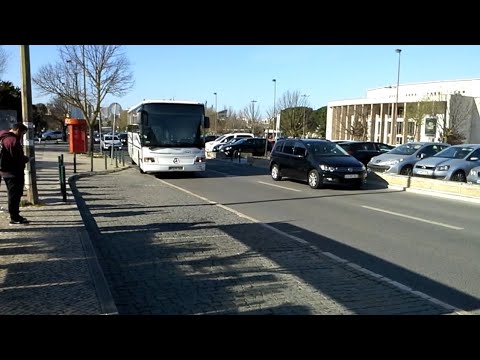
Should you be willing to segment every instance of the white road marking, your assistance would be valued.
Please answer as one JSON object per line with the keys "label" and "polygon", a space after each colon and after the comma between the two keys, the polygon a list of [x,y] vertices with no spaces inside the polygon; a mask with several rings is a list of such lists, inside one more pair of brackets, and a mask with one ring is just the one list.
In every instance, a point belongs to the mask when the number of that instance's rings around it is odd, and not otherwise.
{"label": "white road marking", "polygon": [[[443,307],[448,310],[459,315],[468,315],[469,313],[418,291],[415,291],[407,286],[380,275],[358,265],[336,256],[328,252],[321,251],[316,247],[312,245],[307,241],[296,236],[282,231],[270,225],[263,223],[256,219],[235,210],[224,205],[219,204],[204,197],[194,193],[188,190],[172,184],[162,179],[157,179],[161,182],[166,185],[212,204],[218,206],[243,218],[247,219],[276,233],[291,239],[309,247],[314,251],[318,251],[320,253],[341,264],[343,264],[362,272],[369,276],[375,277],[377,280],[385,282],[403,291],[420,297],[426,300]],[[380,209],[371,208],[371,209],[375,210],[384,211]],[[367,205],[363,207],[369,208]]]}
{"label": "white road marking", "polygon": [[463,228],[438,222],[433,221],[420,218],[407,215],[390,211],[386,210],[363,205],[362,207],[365,208],[372,210],[389,214],[401,217],[403,217],[418,221],[440,226],[456,230],[463,230]]}
{"label": "white road marking", "polygon": [[288,190],[297,192],[301,192],[301,190],[295,189],[294,189],[287,187],[282,186],[269,183],[261,181],[256,181],[259,183],[266,185],[273,186],[271,187],[276,187]]}

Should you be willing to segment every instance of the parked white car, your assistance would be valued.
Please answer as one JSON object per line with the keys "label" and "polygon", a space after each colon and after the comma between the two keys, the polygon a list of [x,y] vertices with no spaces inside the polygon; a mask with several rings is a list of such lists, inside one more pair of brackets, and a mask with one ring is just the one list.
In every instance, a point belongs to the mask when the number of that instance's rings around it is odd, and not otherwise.
{"label": "parked white car", "polygon": [[230,133],[221,136],[214,140],[215,141],[210,141],[205,143],[205,151],[210,152],[212,152],[215,146],[220,144],[224,144],[235,138],[245,138],[249,137],[253,138],[255,134],[249,133]]}
{"label": "parked white car", "polygon": [[122,145],[123,145],[119,137],[115,135],[114,137],[111,135],[103,135],[102,140],[101,138],[100,145],[101,149],[106,150],[110,150],[113,144],[114,149],[117,150],[122,150]]}

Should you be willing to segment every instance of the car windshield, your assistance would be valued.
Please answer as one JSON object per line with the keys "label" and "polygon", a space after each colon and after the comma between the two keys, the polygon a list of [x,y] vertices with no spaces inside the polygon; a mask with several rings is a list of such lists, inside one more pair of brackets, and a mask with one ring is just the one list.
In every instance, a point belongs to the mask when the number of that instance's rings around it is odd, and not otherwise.
{"label": "car windshield", "polygon": [[420,144],[416,144],[408,143],[399,146],[393,149],[388,152],[389,154],[406,155],[412,155],[417,151],[424,145]]}
{"label": "car windshield", "polygon": [[463,159],[469,155],[473,150],[476,150],[472,147],[459,147],[453,146],[445,149],[432,156],[437,157],[446,158],[457,159]]}
{"label": "car windshield", "polygon": [[336,156],[340,155],[345,156],[350,156],[344,149],[335,143],[331,142],[307,142],[305,144],[309,153],[313,154],[315,156]]}

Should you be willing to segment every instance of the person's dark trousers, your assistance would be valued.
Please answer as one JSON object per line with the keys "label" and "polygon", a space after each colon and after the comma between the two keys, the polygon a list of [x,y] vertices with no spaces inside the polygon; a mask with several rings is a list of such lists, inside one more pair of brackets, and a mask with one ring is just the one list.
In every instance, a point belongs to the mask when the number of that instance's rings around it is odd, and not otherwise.
{"label": "person's dark trousers", "polygon": [[7,188],[8,196],[8,210],[12,221],[18,221],[20,218],[19,210],[21,198],[23,194],[24,186],[24,174],[16,177],[3,178]]}

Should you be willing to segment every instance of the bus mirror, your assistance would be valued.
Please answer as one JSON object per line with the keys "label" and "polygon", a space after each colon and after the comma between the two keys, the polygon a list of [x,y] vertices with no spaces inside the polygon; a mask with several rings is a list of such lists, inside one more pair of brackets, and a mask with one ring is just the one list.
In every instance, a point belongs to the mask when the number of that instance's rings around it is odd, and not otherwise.
{"label": "bus mirror", "polygon": [[208,116],[205,116],[204,119],[204,128],[210,128],[210,120]]}
{"label": "bus mirror", "polygon": [[141,124],[145,126],[148,126],[148,112],[147,112],[143,110],[140,111],[141,120]]}

